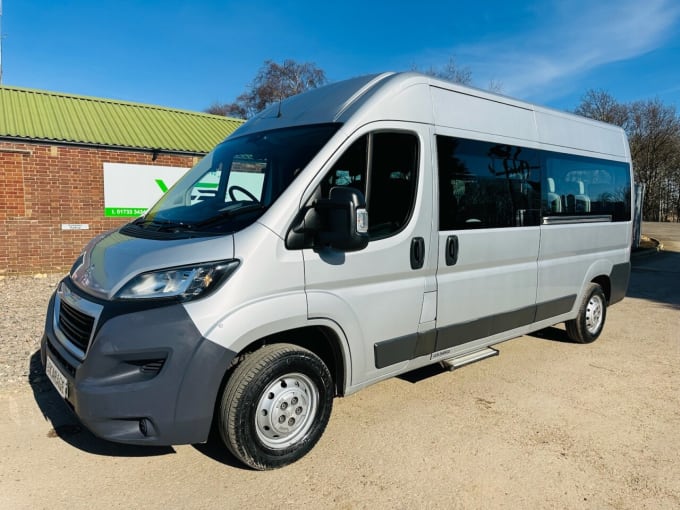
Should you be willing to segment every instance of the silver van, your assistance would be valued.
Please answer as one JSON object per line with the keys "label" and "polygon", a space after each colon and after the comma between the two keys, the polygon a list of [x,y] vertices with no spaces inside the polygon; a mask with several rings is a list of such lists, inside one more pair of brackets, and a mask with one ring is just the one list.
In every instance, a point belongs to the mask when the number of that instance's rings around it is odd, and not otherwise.
{"label": "silver van", "polygon": [[630,271],[632,169],[627,139],[620,128],[413,73],[387,73],[339,82],[282,101],[252,118],[196,165],[141,218],[91,240],[49,302],[41,355],[48,376],[85,426],[99,437],[123,443],[164,445],[205,442],[213,425],[234,456],[255,469],[277,468],[298,460],[318,442],[329,420],[334,397],[347,395],[380,380],[436,362],[454,367],[492,354],[491,345],[565,321],[568,335],[576,342],[593,342],[603,330],[607,307],[625,297]]}

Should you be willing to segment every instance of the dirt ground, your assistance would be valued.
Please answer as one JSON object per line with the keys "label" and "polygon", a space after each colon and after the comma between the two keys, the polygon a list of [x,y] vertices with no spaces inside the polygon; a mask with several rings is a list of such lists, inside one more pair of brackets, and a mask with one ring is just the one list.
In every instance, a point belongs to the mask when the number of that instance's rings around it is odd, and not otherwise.
{"label": "dirt ground", "polygon": [[255,472],[242,468],[217,444],[155,448],[123,446],[96,439],[80,426],[46,382],[39,378],[9,390],[0,390],[0,509],[180,508],[391,508],[505,508],[680,509],[680,244],[669,243],[673,250],[636,258],[627,299],[609,309],[604,334],[593,345],[568,344],[562,326],[498,345],[500,355],[452,372],[431,369],[386,381],[336,401],[328,430],[310,454],[296,464],[277,471]]}

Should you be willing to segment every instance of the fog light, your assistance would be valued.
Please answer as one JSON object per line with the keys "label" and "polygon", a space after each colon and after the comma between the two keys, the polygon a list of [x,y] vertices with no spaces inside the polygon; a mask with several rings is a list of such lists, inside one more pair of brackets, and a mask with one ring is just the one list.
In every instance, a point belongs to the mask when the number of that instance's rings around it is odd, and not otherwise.
{"label": "fog light", "polygon": [[144,437],[148,437],[148,420],[147,420],[143,418],[139,420],[139,429],[141,433]]}

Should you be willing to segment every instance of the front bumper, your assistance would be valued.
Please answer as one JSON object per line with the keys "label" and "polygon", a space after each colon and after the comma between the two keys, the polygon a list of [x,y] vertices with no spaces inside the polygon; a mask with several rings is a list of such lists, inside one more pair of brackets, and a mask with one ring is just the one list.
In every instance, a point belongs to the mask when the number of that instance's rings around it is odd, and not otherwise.
{"label": "front bumper", "polygon": [[[94,321],[96,326],[85,353],[81,357],[64,339],[65,335],[55,314],[60,307],[60,294],[55,292],[49,303],[41,350],[43,367],[48,355],[68,381],[67,401],[83,424],[96,435],[105,439],[123,443],[164,445],[206,442],[210,430],[217,396],[224,374],[236,354],[204,338],[197,329],[183,306],[179,303],[156,305],[134,303],[116,306],[114,313],[107,311],[107,303],[99,302],[104,312]],[[60,283],[70,287],[70,292],[79,294],[79,300],[97,301],[64,282]]]}

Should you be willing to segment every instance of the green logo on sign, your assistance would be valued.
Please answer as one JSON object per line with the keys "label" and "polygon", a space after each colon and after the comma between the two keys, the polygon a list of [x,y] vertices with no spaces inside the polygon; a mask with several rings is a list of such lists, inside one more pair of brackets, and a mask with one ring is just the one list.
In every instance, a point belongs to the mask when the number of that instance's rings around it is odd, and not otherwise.
{"label": "green logo on sign", "polygon": [[168,191],[168,188],[165,184],[162,179],[155,179],[155,181],[156,183],[163,193],[164,193]]}

